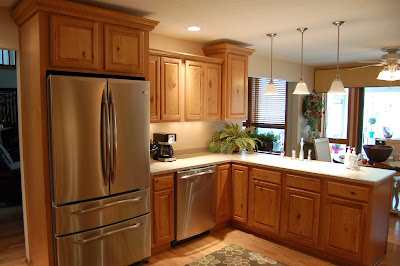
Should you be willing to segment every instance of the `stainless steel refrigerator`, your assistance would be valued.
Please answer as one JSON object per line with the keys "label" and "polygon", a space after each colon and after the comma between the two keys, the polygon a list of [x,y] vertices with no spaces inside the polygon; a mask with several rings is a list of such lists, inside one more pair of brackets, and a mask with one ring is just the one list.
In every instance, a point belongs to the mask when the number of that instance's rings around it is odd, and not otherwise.
{"label": "stainless steel refrigerator", "polygon": [[149,103],[149,82],[137,80],[53,75],[48,75],[48,94],[51,179],[53,212],[53,227],[56,264],[61,266],[116,265],[127,265],[148,258],[151,250],[150,233],[151,228],[150,209]]}

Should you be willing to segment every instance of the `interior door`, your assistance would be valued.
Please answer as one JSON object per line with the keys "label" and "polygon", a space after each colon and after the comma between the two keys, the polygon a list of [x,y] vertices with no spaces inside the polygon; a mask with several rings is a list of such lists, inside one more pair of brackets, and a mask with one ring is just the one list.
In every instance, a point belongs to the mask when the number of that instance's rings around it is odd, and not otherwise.
{"label": "interior door", "polygon": [[83,77],[51,75],[49,79],[49,115],[51,135],[51,153],[52,169],[53,203],[60,204],[84,200],[106,196],[109,194],[108,178],[104,178],[103,167],[101,138],[102,117],[106,117],[104,99],[106,102],[106,79]]}
{"label": "interior door", "polygon": [[150,186],[150,158],[149,151],[150,135],[149,131],[150,121],[150,101],[149,82],[136,80],[108,79],[108,83],[111,129],[111,149],[112,153],[110,189],[110,193],[113,194],[143,188]]}

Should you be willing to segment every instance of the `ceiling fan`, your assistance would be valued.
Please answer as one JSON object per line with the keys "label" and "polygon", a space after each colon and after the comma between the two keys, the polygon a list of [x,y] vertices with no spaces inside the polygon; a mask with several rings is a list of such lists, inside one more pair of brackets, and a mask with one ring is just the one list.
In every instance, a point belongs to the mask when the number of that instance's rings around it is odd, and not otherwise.
{"label": "ceiling fan", "polygon": [[396,52],[400,51],[400,47],[387,47],[381,49],[382,51],[387,53],[388,54],[384,54],[381,58],[381,61],[376,64],[367,65],[353,68],[350,68],[350,70],[360,69],[363,68],[375,66],[384,66],[383,70],[378,75],[377,79],[390,81],[399,80],[400,80],[400,53]]}

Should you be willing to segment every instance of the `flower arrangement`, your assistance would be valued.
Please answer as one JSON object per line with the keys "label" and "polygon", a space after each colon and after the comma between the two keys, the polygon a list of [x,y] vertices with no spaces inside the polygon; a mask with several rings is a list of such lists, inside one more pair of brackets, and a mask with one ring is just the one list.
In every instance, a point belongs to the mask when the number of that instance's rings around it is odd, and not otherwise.
{"label": "flower arrangement", "polygon": [[336,143],[332,145],[332,148],[335,154],[338,154],[339,151],[344,149],[340,147],[342,146],[341,145],[337,143]]}
{"label": "flower arrangement", "polygon": [[324,106],[324,102],[321,93],[317,93],[314,89],[311,94],[305,96],[303,104],[304,116],[306,117],[307,121],[307,125],[309,125],[311,131],[317,131],[317,127],[320,120],[320,119],[324,113],[325,115]]}

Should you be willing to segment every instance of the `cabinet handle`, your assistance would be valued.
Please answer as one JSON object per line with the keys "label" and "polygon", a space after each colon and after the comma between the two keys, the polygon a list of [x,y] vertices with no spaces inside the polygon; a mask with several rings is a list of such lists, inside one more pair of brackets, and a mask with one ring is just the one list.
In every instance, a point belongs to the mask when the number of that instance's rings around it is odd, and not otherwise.
{"label": "cabinet handle", "polygon": [[352,195],[356,195],[356,193],[355,192],[351,192]]}
{"label": "cabinet handle", "polygon": [[86,52],[84,50],[82,54],[83,58],[86,58]]}

